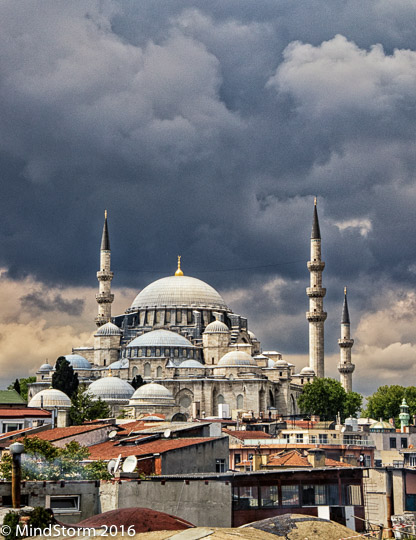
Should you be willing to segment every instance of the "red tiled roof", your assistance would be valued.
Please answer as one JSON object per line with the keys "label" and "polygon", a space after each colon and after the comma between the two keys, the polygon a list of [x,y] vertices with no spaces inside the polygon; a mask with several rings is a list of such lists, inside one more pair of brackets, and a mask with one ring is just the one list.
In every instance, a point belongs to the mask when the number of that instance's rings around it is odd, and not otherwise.
{"label": "red tiled roof", "polygon": [[43,440],[54,441],[66,438],[104,428],[109,428],[110,430],[112,426],[105,424],[98,424],[94,425],[85,425],[65,427],[61,428],[57,428],[51,429],[47,431],[38,433],[32,435],[28,435],[29,438],[36,437]]}
{"label": "red tiled roof", "polygon": [[108,460],[116,457],[121,454],[122,458],[130,455],[141,456],[157,453],[160,454],[173,450],[189,446],[206,443],[211,441],[218,440],[218,438],[190,438],[188,439],[182,438],[180,439],[160,439],[138,445],[122,445],[117,441],[109,441],[89,447],[90,453],[89,459],[96,460]]}
{"label": "red tiled roof", "polygon": [[[283,467],[311,467],[311,465],[307,458],[303,456],[295,450],[287,452],[283,453],[273,454],[268,457],[267,466]],[[325,458],[325,467],[350,467],[350,465],[345,463],[334,460],[333,459]]]}
{"label": "red tiled roof", "polygon": [[[10,431],[9,432],[0,434],[0,441],[3,439],[5,439],[16,436],[20,434],[24,434],[26,432],[31,431],[36,429],[40,429],[37,427],[28,427],[23,429]],[[44,428],[47,429],[47,427]]]}
{"label": "red tiled roof", "polygon": [[232,436],[241,440],[254,439],[269,439],[273,437],[271,435],[263,431],[257,431],[235,430],[229,430],[224,427],[222,431],[228,435]]}
{"label": "red tiled roof", "polygon": [[51,417],[52,412],[41,409],[33,408],[0,408],[0,419],[11,418],[22,418],[26,417],[31,418],[35,417],[38,418]]}

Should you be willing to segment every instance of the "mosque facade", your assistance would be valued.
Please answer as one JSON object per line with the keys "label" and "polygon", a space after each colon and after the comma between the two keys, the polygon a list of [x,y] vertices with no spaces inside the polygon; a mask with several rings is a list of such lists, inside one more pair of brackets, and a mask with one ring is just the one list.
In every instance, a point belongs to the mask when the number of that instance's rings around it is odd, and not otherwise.
{"label": "mosque facade", "polygon": [[[313,380],[315,376],[324,376],[324,325],[326,314],[323,309],[325,290],[322,286],[322,274],[325,264],[321,259],[321,241],[317,209],[315,200],[311,241],[311,260],[307,263],[312,281],[306,291],[309,301],[309,310],[306,314],[310,329],[309,337],[310,363],[297,374],[294,365],[285,361],[277,351],[263,351],[260,341],[249,327],[247,318],[233,312],[218,292],[204,281],[184,274],[179,256],[176,274],[152,282],[141,291],[122,315],[112,316],[111,307],[114,297],[111,291],[112,272],[110,243],[107,217],[105,213],[100,253],[100,267],[97,273],[99,288],[96,298],[98,305],[93,347],[77,347],[66,357],[92,396],[107,401],[113,413],[136,417],[146,414],[162,414],[168,419],[186,420],[191,418],[232,417],[251,415],[262,418],[297,414],[297,399],[304,384]],[[349,317],[346,323],[345,309],[348,314],[345,295],[341,329],[341,359],[339,367],[345,387],[351,387],[351,347],[353,342],[349,335]],[[49,388],[54,367],[44,363],[37,373],[37,380],[29,389],[30,399],[38,392]],[[130,383],[139,376],[147,383],[135,391]]]}

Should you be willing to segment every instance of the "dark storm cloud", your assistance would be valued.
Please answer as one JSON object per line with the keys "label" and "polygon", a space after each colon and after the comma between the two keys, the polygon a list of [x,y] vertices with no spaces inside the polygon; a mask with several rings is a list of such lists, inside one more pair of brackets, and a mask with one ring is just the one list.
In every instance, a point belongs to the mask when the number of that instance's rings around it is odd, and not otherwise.
{"label": "dark storm cloud", "polygon": [[20,298],[21,307],[27,312],[37,315],[44,312],[49,312],[56,311],[61,313],[65,313],[71,316],[78,316],[82,314],[84,306],[84,300],[77,298],[70,300],[65,299],[59,294],[53,295],[49,294],[47,290],[40,291],[35,291],[25,295]]}
{"label": "dark storm cloud", "polygon": [[[29,3],[3,2],[0,8],[3,29],[0,38],[0,158],[2,190],[0,205],[0,261],[12,278],[33,275],[46,284],[94,285],[103,210],[108,207],[116,286],[139,287],[174,270],[177,253],[182,253],[184,272],[198,276],[223,291],[259,286],[281,278],[286,285],[277,302],[264,307],[270,295],[266,292],[245,306],[252,321],[279,308],[282,342],[288,350],[298,351],[306,309],[307,261],[313,197],[317,193],[326,264],[328,332],[334,350],[343,285],[350,284],[352,310],[358,317],[376,308],[379,288],[409,289],[415,286],[416,237],[413,232],[416,191],[414,187],[416,111],[415,105],[416,61],[415,11],[413,2],[310,1],[220,2],[163,1],[65,2],[55,0]],[[274,330],[263,325],[265,337],[272,338]]]}

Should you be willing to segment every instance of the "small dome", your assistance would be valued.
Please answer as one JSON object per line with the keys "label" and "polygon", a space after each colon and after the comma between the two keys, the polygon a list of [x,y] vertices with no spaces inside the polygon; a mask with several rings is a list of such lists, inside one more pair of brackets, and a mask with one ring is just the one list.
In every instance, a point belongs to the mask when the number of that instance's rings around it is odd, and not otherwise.
{"label": "small dome", "polygon": [[112,369],[122,369],[127,368],[129,367],[129,363],[128,359],[123,359],[116,361],[109,365],[108,367]]}
{"label": "small dome", "polygon": [[130,404],[141,404],[174,405],[174,399],[172,394],[167,388],[162,385],[155,383],[150,383],[143,385],[136,390],[131,398]]}
{"label": "small dome", "polygon": [[43,407],[44,409],[55,408],[67,408],[71,407],[71,401],[69,397],[63,392],[59,390],[53,388],[49,388],[41,391],[36,394],[28,403],[28,407]]}
{"label": "small dome", "polygon": [[[75,370],[89,370],[91,369],[91,365],[86,358],[78,354],[68,354],[70,355],[65,355],[64,357],[69,363],[73,368]],[[56,368],[56,363],[55,365],[55,370]]]}
{"label": "small dome", "polygon": [[134,392],[134,388],[126,381],[114,376],[108,376],[97,380],[90,384],[87,391],[92,397],[97,399],[100,398],[104,401],[109,402],[113,401],[128,400],[130,399]]}
{"label": "small dome", "polygon": [[300,372],[301,375],[314,376],[315,374],[314,370],[311,367],[307,366],[303,368],[302,369]]}
{"label": "small dome", "polygon": [[95,336],[120,336],[122,333],[121,329],[114,324],[110,322],[107,322],[99,328],[95,334]]}
{"label": "small dome", "polygon": [[48,363],[43,363],[39,369],[39,371],[49,372],[54,368]]}
{"label": "small dome", "polygon": [[226,324],[221,321],[217,320],[215,320],[207,325],[205,329],[204,333],[230,333],[229,329]]}
{"label": "small dome", "polygon": [[275,361],[275,367],[278,368],[285,368],[289,367],[289,363],[282,359]]}
{"label": "small dome", "polygon": [[388,422],[381,419],[380,420],[370,425],[370,432],[376,432],[391,431],[395,431],[395,428]]}
{"label": "small dome", "polygon": [[154,330],[141,335],[132,340],[126,347],[189,347],[195,348],[195,346],[186,338],[178,333],[166,330]]}
{"label": "small dome", "polygon": [[258,339],[254,333],[252,331],[248,330],[248,332],[247,332],[250,338],[255,341],[258,341]]}
{"label": "small dome", "polygon": [[205,366],[196,360],[191,359],[183,361],[179,366],[176,367],[183,368],[205,368]]}
{"label": "small dome", "polygon": [[218,367],[246,367],[250,366],[254,367],[258,367],[256,361],[247,353],[239,350],[235,350],[227,353],[222,357],[218,363]]}

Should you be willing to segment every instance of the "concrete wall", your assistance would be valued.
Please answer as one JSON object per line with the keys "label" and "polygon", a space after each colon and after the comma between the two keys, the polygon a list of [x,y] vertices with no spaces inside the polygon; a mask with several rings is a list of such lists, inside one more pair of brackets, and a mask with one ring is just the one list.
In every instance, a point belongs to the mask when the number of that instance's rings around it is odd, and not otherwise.
{"label": "concrete wall", "polygon": [[165,454],[162,454],[162,474],[174,474],[212,472],[216,472],[216,459],[225,459],[225,470],[228,470],[229,460],[229,449],[228,444],[229,440],[226,436],[219,439],[213,440],[200,444],[169,451]]}
{"label": "concrete wall", "polygon": [[53,441],[54,446],[61,448],[65,447],[65,445],[72,441],[77,441],[81,445],[86,446],[90,446],[104,442],[108,441],[108,433],[114,429],[114,426],[108,425],[105,427],[84,433],[77,434],[70,437],[67,437],[61,440]]}
{"label": "concrete wall", "polygon": [[[54,514],[59,521],[70,524],[76,523],[93,515],[99,513],[99,489],[95,481],[84,481],[62,482],[45,482],[27,481],[22,483],[21,494],[23,496],[28,495],[28,505],[34,507],[38,506],[45,507],[50,507],[50,496],[59,496],[80,495],[80,511],[62,511],[54,510]],[[0,497],[11,497],[11,482],[2,482],[0,485]]]}
{"label": "concrete wall", "polygon": [[170,481],[164,484],[160,481],[124,482],[120,484],[116,483],[102,483],[100,489],[101,511],[103,512],[117,508],[126,508],[135,506],[149,508],[175,515],[189,521],[197,526],[204,526],[231,527],[232,517],[232,508],[231,485],[224,482],[215,481],[211,482],[202,480],[190,480],[188,485],[183,481]]}

